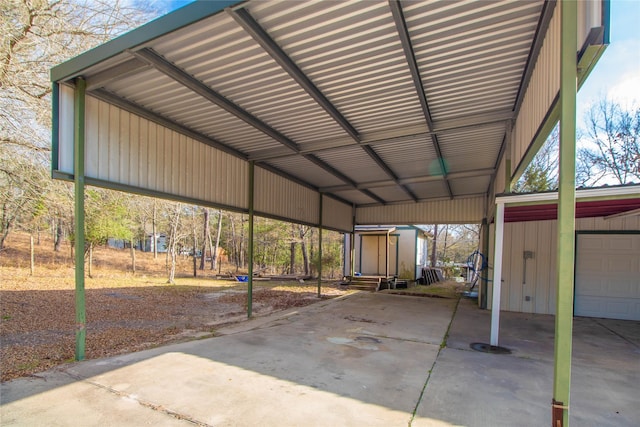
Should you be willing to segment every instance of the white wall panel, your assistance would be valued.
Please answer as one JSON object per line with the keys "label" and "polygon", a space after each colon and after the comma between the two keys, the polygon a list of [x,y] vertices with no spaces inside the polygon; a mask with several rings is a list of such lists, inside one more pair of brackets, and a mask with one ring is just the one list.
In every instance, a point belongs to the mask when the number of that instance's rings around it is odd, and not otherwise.
{"label": "white wall panel", "polygon": [[360,207],[356,209],[356,223],[373,225],[384,224],[431,224],[435,223],[444,224],[480,224],[484,216],[484,196],[448,200],[428,201],[423,202],[381,206]]}
{"label": "white wall panel", "polygon": [[[552,220],[505,223],[505,231],[503,267],[502,276],[503,282],[501,300],[501,309],[508,311],[517,311],[546,314],[554,314],[556,307],[557,277],[556,267],[557,253],[557,220]],[[601,217],[576,219],[576,231],[640,231],[640,215],[608,219]],[[526,261],[526,278],[525,273],[523,251],[533,251],[533,258]],[[490,264],[493,265],[492,256],[493,252],[494,236],[492,226],[491,231],[491,241]],[[530,296],[530,301],[526,301],[526,296]]]}
{"label": "white wall panel", "polygon": [[58,145],[59,149],[58,153],[58,170],[66,173],[73,174],[74,166],[74,136],[73,132],[74,118],[74,89],[66,85],[59,85],[59,103],[58,108],[59,114]]}
{"label": "white wall panel", "polygon": [[319,193],[315,191],[262,168],[256,166],[255,171],[255,185],[254,208],[257,212],[282,218],[288,218],[294,221],[299,221],[304,223],[317,224],[319,219]]}

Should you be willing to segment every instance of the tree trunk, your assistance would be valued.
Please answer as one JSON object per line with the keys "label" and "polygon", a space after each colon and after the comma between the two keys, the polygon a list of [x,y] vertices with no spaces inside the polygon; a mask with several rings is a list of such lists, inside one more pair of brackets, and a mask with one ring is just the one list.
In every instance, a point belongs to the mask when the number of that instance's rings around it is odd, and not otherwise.
{"label": "tree trunk", "polygon": [[295,274],[295,263],[296,241],[296,236],[294,231],[295,229],[293,223],[291,226],[291,236],[290,251],[290,255],[289,270],[290,274]]}
{"label": "tree trunk", "polygon": [[218,212],[218,219],[216,239],[215,245],[212,250],[211,263],[211,270],[215,270],[217,261],[219,263],[218,256],[218,252],[221,232],[222,226],[222,212],[220,209]]}
{"label": "tree trunk", "polygon": [[447,224],[444,231],[445,233],[444,238],[443,251],[442,256],[443,262],[446,258],[446,254],[448,241],[448,233],[449,225]]}
{"label": "tree trunk", "polygon": [[130,247],[130,251],[132,263],[132,272],[134,276],[136,273],[136,257],[134,245],[134,241],[132,240],[129,242],[131,243]]}
{"label": "tree trunk", "polygon": [[299,232],[301,248],[303,259],[303,264],[304,274],[308,276],[310,273],[310,264],[309,255],[307,249],[306,238],[305,240],[306,231],[304,230],[304,226],[300,225],[299,228]]}
{"label": "tree trunk", "polygon": [[438,229],[438,225],[436,224],[435,223],[434,228],[431,257],[430,263],[432,268],[436,268],[437,254],[437,243]]}
{"label": "tree trunk", "polygon": [[152,219],[152,239],[151,237],[152,248],[154,256],[154,260],[156,260],[158,256],[157,245],[157,203],[155,199],[153,204]]}
{"label": "tree trunk", "polygon": [[92,278],[92,263],[93,247],[93,243],[90,243],[89,245],[88,258],[88,277]]}
{"label": "tree trunk", "polygon": [[34,246],[34,240],[33,235],[30,235],[30,275],[33,276],[35,271],[35,265]]}
{"label": "tree trunk", "polygon": [[61,244],[63,232],[62,227],[62,219],[58,217],[56,224],[56,228],[54,246],[54,251],[59,253]]}
{"label": "tree trunk", "polygon": [[[202,255],[199,268],[200,270],[204,270],[205,266],[205,260],[207,252],[207,246],[211,247],[211,240],[209,228],[209,220],[210,214],[208,208],[204,208],[203,211],[204,219],[203,230],[204,228],[203,235]],[[212,257],[213,255],[210,253]]]}
{"label": "tree trunk", "polygon": [[[197,278],[197,249],[198,245],[197,240],[197,234],[195,216],[195,209],[193,209],[192,212],[192,231],[193,243],[192,247],[193,253],[193,276]],[[204,253],[202,258],[204,259]]]}

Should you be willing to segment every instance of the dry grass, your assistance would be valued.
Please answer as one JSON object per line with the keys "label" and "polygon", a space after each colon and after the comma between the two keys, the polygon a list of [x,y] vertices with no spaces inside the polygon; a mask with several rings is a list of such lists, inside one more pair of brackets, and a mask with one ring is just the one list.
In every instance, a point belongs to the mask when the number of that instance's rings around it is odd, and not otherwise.
{"label": "dry grass", "polygon": [[[137,275],[130,273],[131,262],[129,251],[104,248],[97,248],[94,254],[93,278],[87,278],[85,283],[87,327],[86,358],[96,358],[144,349],[171,342],[213,335],[220,325],[246,320],[247,285],[234,281],[216,280],[214,272],[206,270],[203,277],[193,278],[191,259],[181,259],[178,269],[176,285],[167,285],[164,255],[154,260],[152,254],[136,252]],[[41,245],[36,247],[36,267],[34,276],[29,275],[29,244],[27,235],[13,234],[7,242],[7,249],[0,254],[0,359],[2,363],[1,381],[5,381],[22,376],[31,375],[59,364],[73,360],[75,341],[75,311],[74,271],[68,246],[59,253],[53,252],[51,240],[42,240]],[[317,301],[317,282],[307,284],[278,282],[254,282],[253,311],[254,315],[263,315],[278,310],[307,305]],[[323,286],[323,296],[332,297],[345,293],[333,285]]]}
{"label": "dry grass", "polygon": [[418,285],[405,289],[386,290],[381,292],[417,296],[448,298],[454,299],[459,297],[464,287],[464,283],[459,283],[454,280],[447,280],[445,281],[430,285]]}

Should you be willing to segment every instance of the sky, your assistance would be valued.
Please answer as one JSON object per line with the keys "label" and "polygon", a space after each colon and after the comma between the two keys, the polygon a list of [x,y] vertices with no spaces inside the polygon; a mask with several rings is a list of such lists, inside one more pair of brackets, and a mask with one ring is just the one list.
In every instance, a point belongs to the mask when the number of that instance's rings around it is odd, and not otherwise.
{"label": "sky", "polygon": [[605,96],[625,107],[640,106],[640,27],[640,0],[611,0],[610,32],[610,44],[578,94],[578,110],[577,117],[580,124],[589,106],[593,103]]}

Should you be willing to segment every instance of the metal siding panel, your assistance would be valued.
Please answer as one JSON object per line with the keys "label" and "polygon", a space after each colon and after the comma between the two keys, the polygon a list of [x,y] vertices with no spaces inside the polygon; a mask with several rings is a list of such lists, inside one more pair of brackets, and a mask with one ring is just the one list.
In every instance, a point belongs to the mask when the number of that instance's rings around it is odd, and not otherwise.
{"label": "metal siding panel", "polygon": [[278,217],[286,218],[312,224],[318,224],[319,216],[319,194],[308,188],[295,183],[260,167],[255,167],[255,197],[254,201],[256,211]]}
{"label": "metal siding panel", "polygon": [[520,162],[527,150],[550,107],[559,89],[560,81],[559,65],[560,59],[560,8],[556,7],[532,74],[531,79],[525,93],[520,111],[514,125],[514,137],[512,151],[512,173]]}
{"label": "metal siding panel", "polygon": [[[74,172],[74,105],[74,89],[65,85],[59,85],[59,105],[58,109],[59,115],[58,119],[59,125],[59,132],[58,169],[62,172],[73,174]],[[85,104],[85,112],[89,109]],[[85,136],[89,136],[88,131]]]}
{"label": "metal siding panel", "polygon": [[140,187],[140,176],[141,171],[140,162],[140,146],[141,142],[140,133],[140,121],[138,116],[131,115],[130,120],[130,130],[131,134],[129,152],[129,162],[128,166],[129,170],[129,179],[128,184],[132,186]]}
{"label": "metal siding panel", "polygon": [[129,173],[130,171],[129,160],[130,140],[130,115],[127,111],[119,110],[119,121],[120,125],[119,134],[119,169],[118,173],[120,177],[121,182],[128,184],[130,183]]}
{"label": "metal siding panel", "polygon": [[356,224],[431,224],[435,223],[446,224],[476,224],[482,222],[484,206],[484,196],[464,198],[449,200],[429,201],[414,203],[380,206],[360,207],[356,208]]}
{"label": "metal siding panel", "polygon": [[352,219],[352,206],[326,196],[323,199],[322,222],[324,227],[335,229],[345,232],[351,232],[353,228]]}
{"label": "metal siding panel", "polygon": [[[85,175],[91,177],[98,177],[99,163],[101,160],[100,151],[100,136],[99,132],[100,122],[100,106],[98,101],[90,97],[86,97],[85,106]],[[71,156],[71,168],[70,172],[73,172],[73,156],[74,150],[72,145],[70,150]]]}
{"label": "metal siding panel", "polygon": [[247,162],[159,125],[91,97],[87,97],[87,137],[86,154],[87,176],[120,184],[129,185],[145,190],[158,191],[201,200],[205,203],[219,204],[240,209],[246,209],[247,185]]}

